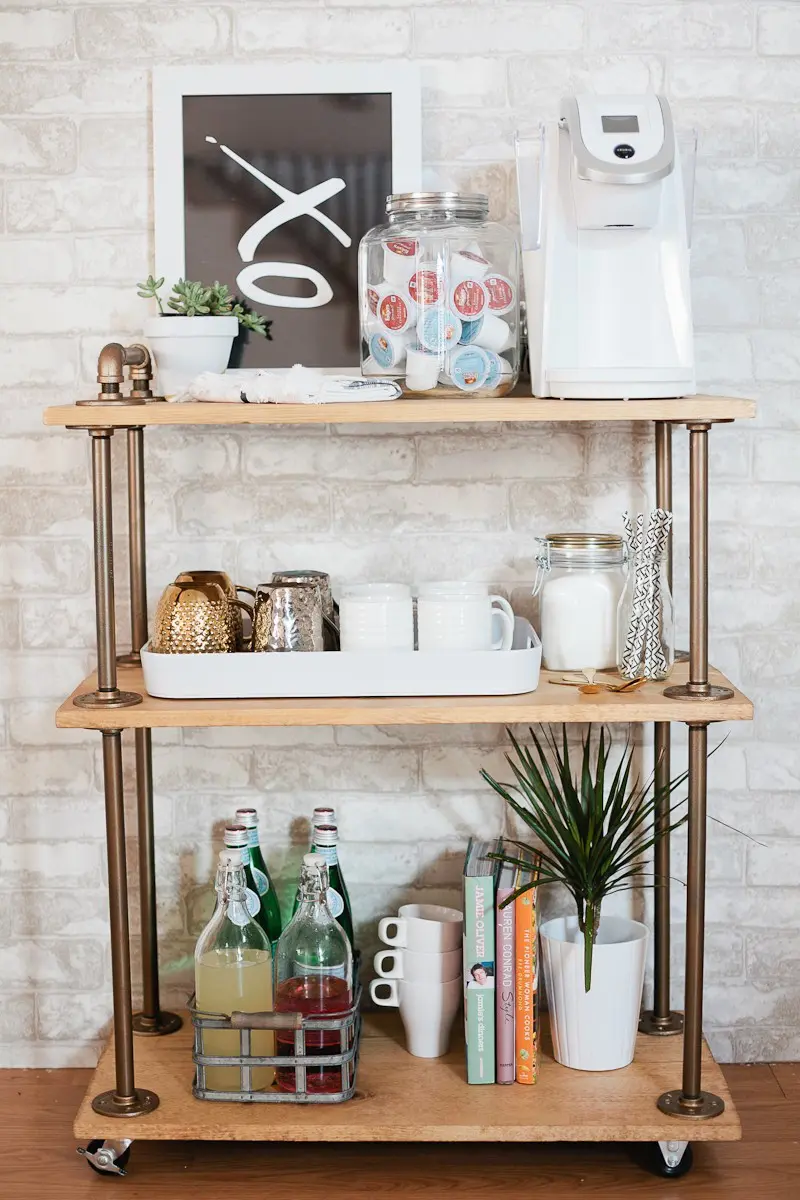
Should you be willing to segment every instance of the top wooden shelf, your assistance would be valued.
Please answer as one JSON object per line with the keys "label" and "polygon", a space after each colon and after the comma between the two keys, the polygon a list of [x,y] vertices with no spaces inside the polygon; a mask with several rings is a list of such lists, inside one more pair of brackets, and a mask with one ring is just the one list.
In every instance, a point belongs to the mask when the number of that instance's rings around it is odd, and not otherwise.
{"label": "top wooden shelf", "polygon": [[690,421],[727,421],[755,417],[756,406],[753,400],[730,397],[699,395],[682,399],[594,401],[535,399],[518,389],[508,397],[472,400],[469,396],[403,399],[384,402],[354,402],[316,405],[305,404],[172,403],[161,401],[137,405],[66,405],[47,408],[44,412],[44,425],[74,428],[147,426],[156,425],[206,425],[219,426],[293,424],[410,424],[508,422],[659,421],[682,423]]}

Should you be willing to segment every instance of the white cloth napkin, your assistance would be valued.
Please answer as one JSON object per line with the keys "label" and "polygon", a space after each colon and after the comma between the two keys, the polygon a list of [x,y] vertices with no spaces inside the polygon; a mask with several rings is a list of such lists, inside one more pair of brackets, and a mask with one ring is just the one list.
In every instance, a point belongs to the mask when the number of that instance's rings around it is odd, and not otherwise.
{"label": "white cloth napkin", "polygon": [[201,373],[181,392],[169,398],[171,402],[280,403],[311,404],[389,400],[399,398],[402,389],[394,381],[366,379],[359,375],[333,375],[297,364],[286,371],[264,371],[216,374],[209,372]]}

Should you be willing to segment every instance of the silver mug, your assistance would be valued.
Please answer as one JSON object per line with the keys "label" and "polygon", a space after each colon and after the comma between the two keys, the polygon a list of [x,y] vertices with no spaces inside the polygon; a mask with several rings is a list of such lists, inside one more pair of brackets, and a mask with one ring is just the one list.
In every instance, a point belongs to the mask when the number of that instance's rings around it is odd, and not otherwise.
{"label": "silver mug", "polygon": [[329,573],[313,569],[289,569],[291,570],[275,571],[272,576],[272,583],[287,586],[306,583],[314,583],[318,585],[321,593],[323,608],[325,650],[339,650],[338,607],[333,598]]}
{"label": "silver mug", "polygon": [[254,603],[252,649],[256,652],[285,652],[289,651],[320,652],[325,649],[325,625],[323,601],[320,586],[315,582],[297,582],[286,585],[272,582],[258,586]]}

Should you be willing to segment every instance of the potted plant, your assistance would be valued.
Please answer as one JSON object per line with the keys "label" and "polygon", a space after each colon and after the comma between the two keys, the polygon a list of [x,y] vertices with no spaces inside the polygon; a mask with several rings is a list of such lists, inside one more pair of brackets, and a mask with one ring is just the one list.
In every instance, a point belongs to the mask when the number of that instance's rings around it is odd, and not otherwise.
{"label": "potted plant", "polygon": [[653,830],[657,801],[670,796],[688,778],[685,771],[657,793],[652,778],[644,784],[632,776],[633,747],[628,742],[612,777],[608,765],[613,742],[602,727],[594,748],[591,725],[583,739],[579,773],[574,777],[565,725],[561,745],[550,732],[544,746],[531,729],[535,753],[510,735],[516,756],[505,755],[516,781],[507,785],[495,781],[484,769],[481,774],[537,839],[536,846],[512,839],[503,840],[524,854],[501,852],[494,858],[530,870],[530,855],[538,864],[538,884],[561,883],[575,899],[576,915],[547,921],[539,929],[555,1056],[561,1064],[583,1070],[610,1070],[628,1066],[633,1057],[645,971],[648,931],[646,925],[622,917],[600,915],[605,896],[643,885],[642,857],[662,837],[685,822],[686,814],[676,815],[686,799],[669,806],[669,820],[661,834]]}
{"label": "potted plant", "polygon": [[156,300],[160,314],[145,320],[144,333],[153,353],[159,377],[159,390],[166,395],[172,395],[179,391],[201,372],[222,373],[227,368],[234,340],[241,327],[270,339],[269,324],[259,315],[251,312],[231,295],[227,286],[216,281],[209,286],[197,281],[178,280],[166,302],[167,312],[159,294],[165,282],[163,277],[157,280],[150,274],[147,280],[137,285],[138,295],[143,298]]}

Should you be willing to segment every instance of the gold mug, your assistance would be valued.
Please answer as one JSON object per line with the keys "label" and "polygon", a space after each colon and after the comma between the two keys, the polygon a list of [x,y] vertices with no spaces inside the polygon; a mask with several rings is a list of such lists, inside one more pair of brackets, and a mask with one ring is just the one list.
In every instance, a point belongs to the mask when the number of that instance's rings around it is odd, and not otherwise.
{"label": "gold mug", "polygon": [[237,593],[243,592],[255,598],[255,590],[243,585],[236,585],[225,571],[219,570],[193,570],[181,572],[175,579],[175,584],[216,584],[220,586],[231,604],[236,634],[236,650],[244,649],[244,638],[243,621],[241,613],[242,608],[252,617],[252,607],[239,601]]}
{"label": "gold mug", "polygon": [[250,607],[238,600],[231,600],[218,582],[201,582],[179,583],[171,583],[164,591],[156,608],[150,647],[155,653],[233,653],[240,645],[241,616],[237,606]]}

